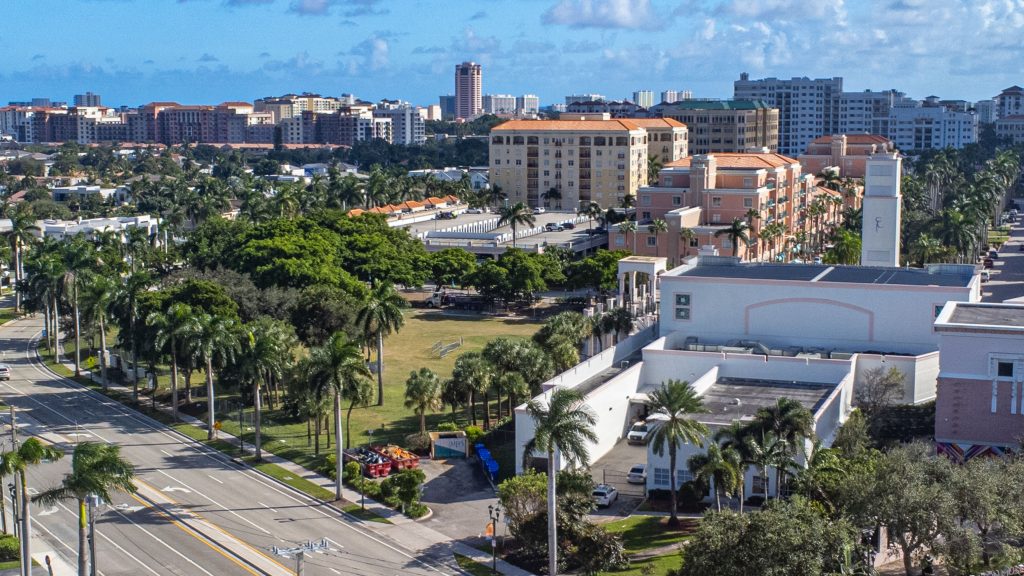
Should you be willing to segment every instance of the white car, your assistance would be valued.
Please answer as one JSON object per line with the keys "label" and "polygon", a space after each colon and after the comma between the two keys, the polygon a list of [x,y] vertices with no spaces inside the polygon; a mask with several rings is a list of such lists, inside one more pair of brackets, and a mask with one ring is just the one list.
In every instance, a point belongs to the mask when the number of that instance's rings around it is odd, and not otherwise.
{"label": "white car", "polygon": [[484,210],[481,208],[470,208],[466,210],[467,215],[468,214],[483,214]]}
{"label": "white car", "polygon": [[0,380],[10,380],[11,376],[11,370],[9,366],[5,364],[0,364]]}
{"label": "white car", "polygon": [[627,442],[630,444],[638,444],[642,445],[647,443],[651,428],[646,422],[641,421],[633,424],[627,435]]}
{"label": "white car", "polygon": [[600,484],[595,487],[592,496],[594,501],[598,507],[609,507],[617,500],[618,492],[613,486],[605,484]]}
{"label": "white car", "polygon": [[635,464],[630,470],[627,476],[627,481],[632,484],[644,484],[646,481],[646,464]]}
{"label": "white car", "polygon": [[536,214],[542,214],[546,211],[544,207],[537,207],[533,209],[533,213]]}

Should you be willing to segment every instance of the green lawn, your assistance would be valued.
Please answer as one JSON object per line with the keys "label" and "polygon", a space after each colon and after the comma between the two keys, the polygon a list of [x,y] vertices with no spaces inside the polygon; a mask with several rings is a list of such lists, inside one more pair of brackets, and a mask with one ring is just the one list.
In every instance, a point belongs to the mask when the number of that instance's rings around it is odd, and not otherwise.
{"label": "green lawn", "polygon": [[681,526],[677,529],[670,529],[666,526],[668,517],[658,516],[635,515],[619,521],[602,524],[605,529],[622,537],[626,552],[632,554],[659,547],[681,542],[690,537],[697,525],[698,520],[687,518],[681,518]]}
{"label": "green lawn", "polygon": [[619,571],[612,571],[600,572],[598,576],[645,576],[649,574],[652,576],[664,576],[670,570],[678,569],[681,565],[681,556],[677,553],[662,555],[643,560],[630,562],[630,568]]}
{"label": "green lawn", "polygon": [[459,567],[468,572],[474,576],[493,576],[494,574],[490,566],[485,566],[468,556],[464,556],[461,554],[455,554],[455,561],[459,563]]}
{"label": "green lawn", "polygon": [[8,307],[6,308],[0,308],[0,324],[8,322],[19,317],[15,312],[13,307]]}

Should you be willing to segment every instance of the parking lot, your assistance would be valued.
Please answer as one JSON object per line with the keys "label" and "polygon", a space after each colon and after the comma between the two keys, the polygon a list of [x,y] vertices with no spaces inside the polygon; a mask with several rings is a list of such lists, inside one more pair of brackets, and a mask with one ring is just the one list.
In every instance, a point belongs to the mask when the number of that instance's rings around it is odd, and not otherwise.
{"label": "parking lot", "polygon": [[629,514],[639,506],[645,496],[645,486],[641,484],[631,484],[627,482],[627,474],[633,465],[647,463],[647,445],[629,445],[624,438],[618,442],[605,456],[591,465],[591,474],[595,482],[599,484],[610,484],[618,490],[619,496],[616,504],[606,509],[600,509],[595,513],[602,515],[624,516]]}

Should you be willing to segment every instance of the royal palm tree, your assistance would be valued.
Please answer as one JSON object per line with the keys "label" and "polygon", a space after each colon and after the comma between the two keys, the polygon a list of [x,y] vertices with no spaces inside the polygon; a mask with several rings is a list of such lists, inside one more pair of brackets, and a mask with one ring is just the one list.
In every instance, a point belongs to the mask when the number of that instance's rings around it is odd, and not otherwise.
{"label": "royal palm tree", "polygon": [[128,331],[119,331],[118,336],[119,345],[130,347],[132,364],[132,398],[134,402],[138,402],[138,383],[137,372],[139,355],[138,354],[138,323],[140,311],[140,305],[139,300],[142,294],[146,293],[152,284],[152,278],[146,270],[132,271],[123,278],[114,296],[111,306],[114,315],[127,320]]}
{"label": "royal palm tree", "polygon": [[951,208],[942,211],[936,233],[936,237],[945,245],[953,248],[957,253],[959,263],[969,261],[969,257],[976,244],[976,239],[974,231],[975,221],[959,210]]}
{"label": "royal palm tree", "polygon": [[696,233],[692,228],[681,227],[679,233],[680,240],[684,246],[683,256],[684,258],[688,256],[688,253],[691,242],[697,237]]}
{"label": "royal palm tree", "polygon": [[777,472],[777,479],[776,492],[777,496],[781,496],[781,470],[785,469],[792,460],[790,444],[772,432],[761,429],[753,433],[745,438],[746,450],[749,455],[749,462],[758,468],[761,473],[765,501],[769,500],[769,483],[768,468],[775,468]]}
{"label": "royal palm tree", "polygon": [[101,377],[104,387],[108,385],[106,328],[106,320],[109,313],[109,309],[116,293],[117,285],[110,277],[102,274],[91,273],[86,275],[83,288],[86,313],[87,318],[97,323],[100,340],[100,351],[99,358],[101,370]]}
{"label": "royal palm tree", "polygon": [[721,498],[723,494],[730,497],[734,494],[741,493],[744,480],[742,462],[738,452],[731,448],[723,448],[712,441],[704,453],[692,455],[687,462],[688,468],[693,475],[694,479],[713,487],[715,497],[716,509],[721,512]]}
{"label": "royal palm tree", "polygon": [[940,261],[947,253],[946,247],[937,239],[926,233],[922,233],[914,242],[911,246],[910,252],[912,257],[917,263],[918,266],[923,267],[929,263]]}
{"label": "royal palm tree", "polygon": [[205,378],[208,409],[208,439],[212,440],[215,435],[215,405],[216,397],[214,387],[214,368],[215,360],[219,360],[218,365],[223,365],[232,361],[239,348],[238,333],[234,320],[215,315],[202,314],[196,319],[197,329],[194,333],[193,350],[203,366]]}
{"label": "royal palm tree", "polygon": [[195,331],[196,321],[192,309],[189,305],[181,303],[174,303],[164,312],[153,312],[146,318],[146,324],[155,330],[155,340],[154,345],[159,349],[168,349],[171,362],[171,373],[172,417],[176,422],[178,418],[178,369],[183,337],[187,334]]}
{"label": "royal palm tree", "polygon": [[427,368],[420,368],[420,371],[412,371],[406,382],[405,397],[405,407],[412,409],[419,418],[421,435],[426,435],[426,411],[438,411],[444,407],[441,401],[441,382],[435,373]]}
{"label": "royal palm tree", "polygon": [[486,193],[487,202],[496,209],[503,205],[508,196],[503,190],[501,186],[496,184],[492,184]]}
{"label": "royal palm tree", "polygon": [[517,231],[519,226],[533,226],[535,223],[535,219],[530,208],[520,201],[514,205],[501,207],[498,211],[499,216],[498,227],[508,225],[512,228],[513,236],[513,248],[516,248],[517,236]]}
{"label": "royal palm tree", "polygon": [[15,309],[20,312],[22,299],[20,283],[23,279],[23,248],[35,242],[36,238],[33,233],[39,230],[29,204],[25,203],[6,211],[6,216],[10,219],[11,228],[6,234],[12,250],[15,285]]}
{"label": "royal palm tree", "polygon": [[385,336],[400,331],[404,323],[403,308],[409,306],[407,302],[390,283],[380,282],[371,291],[368,298],[358,313],[357,320],[363,329],[363,333],[370,337],[376,337],[378,393],[377,405],[381,407],[384,403],[383,373],[384,365],[384,356],[383,345]]}
{"label": "royal palm tree", "polygon": [[81,376],[80,300],[80,294],[87,275],[95,271],[99,263],[94,247],[81,236],[76,236],[61,247],[64,266],[64,288],[61,293],[68,299],[72,308],[75,336],[75,377]]}
{"label": "royal palm tree", "polygon": [[861,239],[859,235],[844,229],[839,229],[835,235],[832,248],[825,255],[823,260],[830,264],[837,264],[854,265],[859,263],[861,254]]}
{"label": "royal palm tree", "polygon": [[29,290],[43,305],[46,317],[45,324],[48,348],[56,361],[59,341],[59,302],[62,298],[63,282],[65,272],[63,261],[59,254],[52,252],[42,252],[32,261],[31,270],[31,276],[28,281]]}
{"label": "royal palm tree", "polygon": [[360,346],[355,342],[350,340],[344,332],[335,332],[323,346],[315,350],[312,359],[315,370],[324,377],[327,384],[333,392],[334,401],[336,476],[336,499],[342,500],[343,461],[342,446],[341,398],[348,398],[355,402],[360,398],[360,381],[368,382],[371,375],[362,357]]}
{"label": "royal palm tree", "polygon": [[[86,576],[89,556],[87,548],[87,499],[91,496],[98,496],[102,501],[111,502],[111,493],[116,491],[132,494],[137,490],[133,482],[134,476],[134,466],[120,455],[120,446],[90,442],[83,442],[76,445],[72,457],[71,472],[66,474],[60,486],[52,488],[32,497],[32,501],[50,505],[66,500],[77,500],[79,517],[78,568],[78,576]],[[92,558],[93,564],[97,560]]]}
{"label": "royal palm tree", "polygon": [[579,211],[578,214],[582,216],[586,216],[588,219],[588,238],[592,233],[592,225],[595,219],[599,218],[603,212],[600,205],[591,201],[582,206]]}
{"label": "royal palm tree", "polygon": [[748,223],[736,217],[732,222],[729,227],[718,230],[714,233],[714,237],[727,236],[732,244],[732,256],[737,256],[740,242],[749,242],[749,237],[748,232],[750,228]]}
{"label": "royal palm tree", "polygon": [[628,234],[632,233],[633,237],[632,246],[632,254],[636,254],[637,225],[636,221],[628,220],[619,224],[619,231],[624,237],[624,242]]}
{"label": "royal palm tree", "polygon": [[262,454],[261,430],[262,402],[261,387],[272,379],[280,377],[291,361],[291,352],[295,339],[289,325],[281,321],[267,318],[260,318],[241,327],[238,337],[239,347],[234,364],[241,377],[243,383],[252,385],[253,409],[254,444],[256,460],[261,460]]}
{"label": "royal palm tree", "polygon": [[666,447],[669,451],[670,469],[670,496],[671,508],[669,525],[674,527],[679,525],[677,510],[676,462],[680,445],[686,443],[702,447],[708,431],[707,427],[692,417],[692,415],[706,412],[701,399],[688,382],[670,379],[649,395],[648,405],[652,412],[651,417],[656,423],[651,438],[654,453],[660,457],[664,455]]}
{"label": "royal palm tree", "polygon": [[649,234],[655,236],[656,256],[660,256],[660,242],[658,242],[658,235],[667,232],[668,228],[668,225],[666,221],[662,219],[655,219],[648,225],[647,230]]}
{"label": "royal palm tree", "polygon": [[585,467],[589,465],[589,451],[586,443],[597,443],[598,438],[594,430],[597,421],[592,411],[584,403],[584,395],[575,389],[555,388],[544,400],[532,399],[525,407],[534,424],[534,436],[525,446],[524,459],[530,461],[536,451],[546,453],[547,464],[548,575],[556,576],[558,572],[557,506],[556,485],[557,474],[561,467],[557,464],[556,459]]}
{"label": "royal palm tree", "polygon": [[25,440],[14,450],[0,453],[0,476],[12,476],[17,475],[20,481],[20,495],[21,547],[21,558],[30,565],[31,561],[31,520],[29,491],[27,483],[27,469],[32,466],[36,466],[44,461],[52,461],[63,457],[63,452],[49,445],[43,444],[38,438],[30,437]]}

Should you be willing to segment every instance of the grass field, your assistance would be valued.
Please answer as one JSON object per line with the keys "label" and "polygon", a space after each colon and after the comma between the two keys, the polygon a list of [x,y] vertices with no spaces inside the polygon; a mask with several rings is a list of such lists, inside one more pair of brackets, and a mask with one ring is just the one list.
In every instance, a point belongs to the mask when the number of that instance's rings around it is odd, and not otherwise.
{"label": "grass field", "polygon": [[686,518],[681,518],[681,526],[677,529],[670,529],[666,526],[668,518],[660,516],[635,515],[623,520],[607,523],[602,525],[605,529],[622,537],[626,552],[632,554],[659,547],[684,541],[693,533],[697,524],[697,520]]}
{"label": "grass field", "polygon": [[598,576],[644,576],[648,574],[655,576],[663,576],[670,570],[678,569],[682,563],[680,554],[675,553],[653,557],[648,559],[631,562],[630,567],[624,570],[600,572]]}
{"label": "grass field", "polygon": [[[456,358],[467,351],[479,351],[492,339],[500,336],[529,338],[541,325],[531,320],[500,318],[476,315],[462,315],[411,309],[406,311],[406,321],[401,331],[388,337],[384,344],[385,368],[384,372],[385,406],[357,407],[352,411],[352,445],[381,441],[401,442],[407,434],[418,431],[418,420],[411,410],[404,407],[405,382],[410,372],[423,367],[431,368],[442,380],[450,377]],[[264,448],[306,467],[314,467],[317,462],[313,447],[307,444],[306,422],[293,422],[277,404],[274,410],[269,410],[265,400],[261,431]],[[218,415],[223,431],[233,435],[239,435],[238,411]],[[158,399],[169,400],[169,368],[158,365]],[[432,349],[437,342],[446,345],[461,343],[459,347],[440,359]],[[428,415],[428,427],[451,418],[450,410]],[[73,338],[67,338],[63,343],[66,361],[73,358],[74,345]],[[93,354],[91,338],[83,341],[83,363]],[[201,405],[183,410],[201,419],[205,419],[206,411]],[[203,374],[197,371],[191,380],[194,387],[203,385]],[[251,425],[247,425],[242,439],[251,443],[253,435]],[[233,404],[236,396],[231,394],[218,394],[218,398]],[[325,431],[321,436],[321,454],[328,454]],[[251,422],[251,408],[243,411],[242,421]],[[457,415],[461,422],[464,412],[460,410]],[[114,334],[110,334],[108,342],[114,342]]]}

